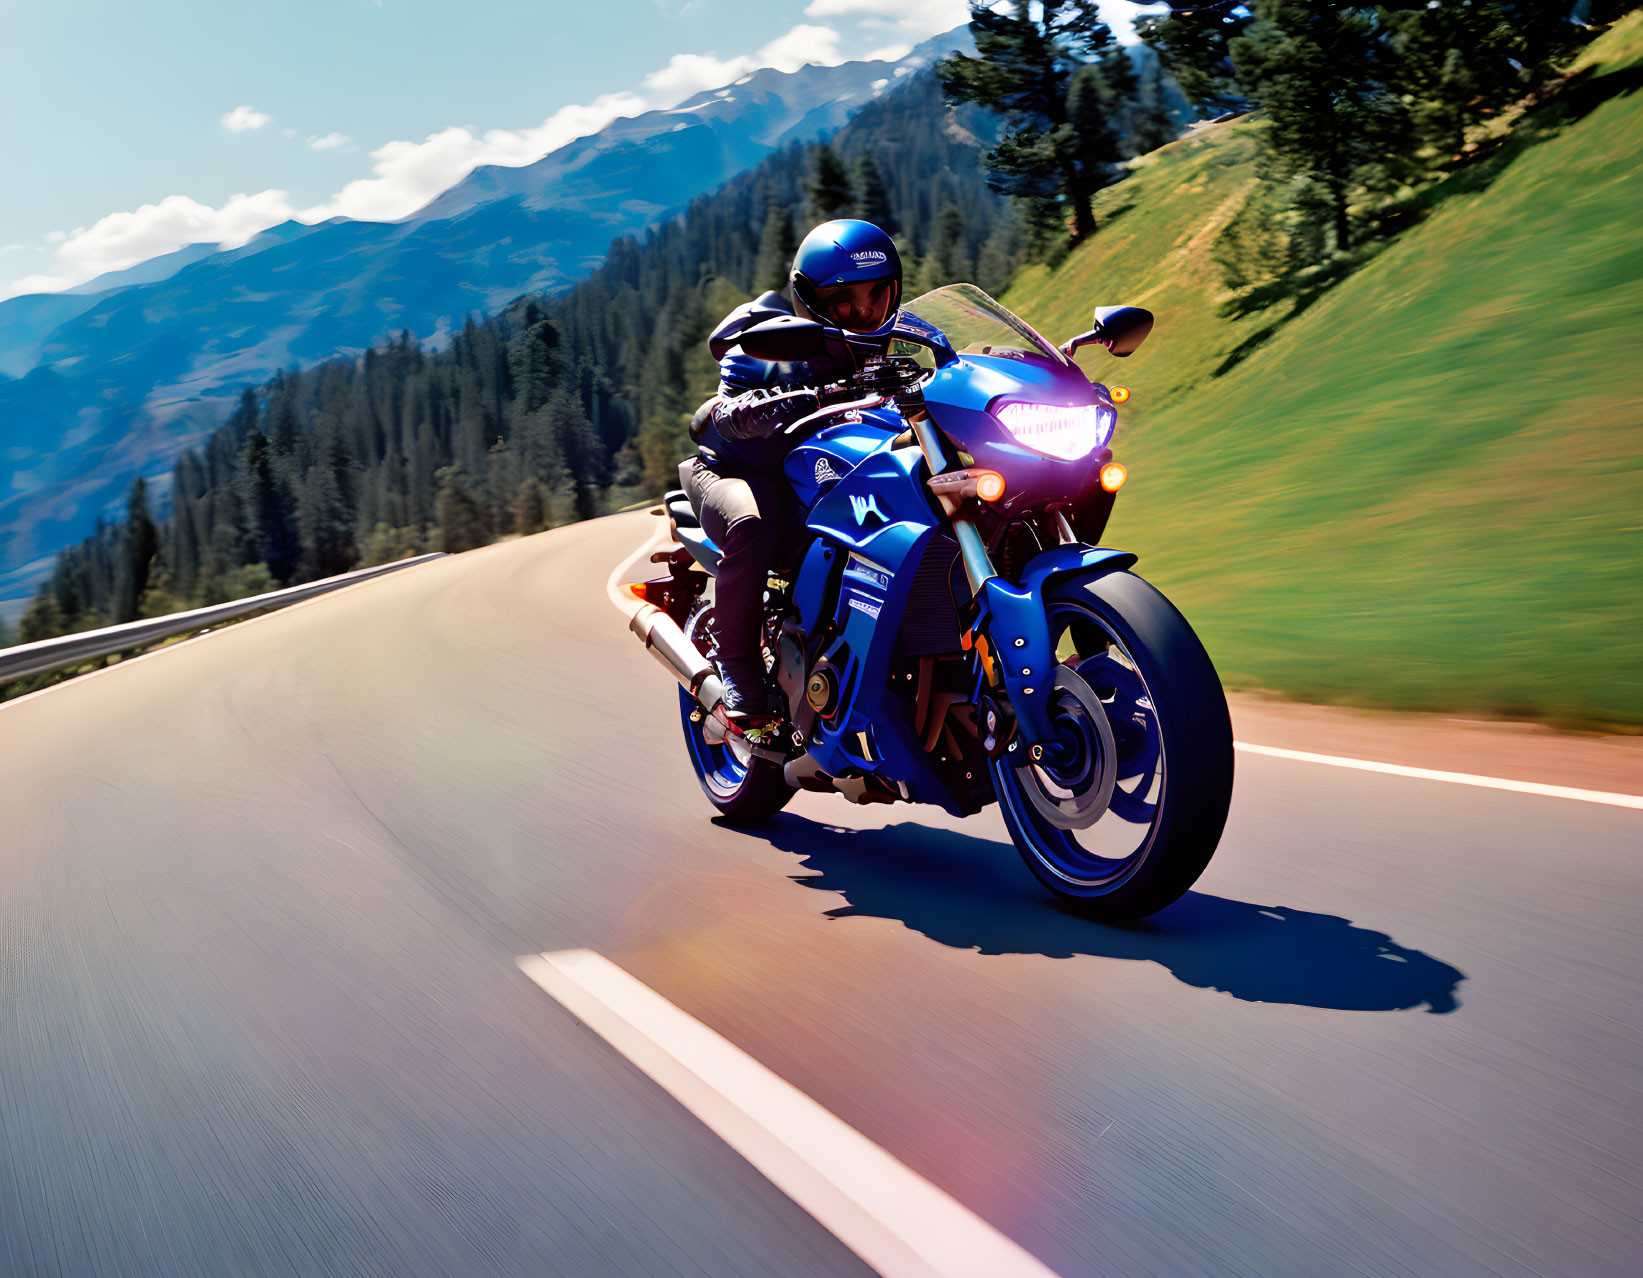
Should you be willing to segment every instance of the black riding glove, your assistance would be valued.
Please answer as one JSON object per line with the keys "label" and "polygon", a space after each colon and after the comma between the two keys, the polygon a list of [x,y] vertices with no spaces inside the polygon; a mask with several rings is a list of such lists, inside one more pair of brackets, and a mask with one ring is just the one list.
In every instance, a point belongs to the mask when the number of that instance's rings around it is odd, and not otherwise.
{"label": "black riding glove", "polygon": [[747,440],[768,438],[789,424],[819,410],[820,394],[815,389],[800,387],[791,389],[755,390],[729,398],[722,398],[714,409],[714,422],[720,432],[733,438]]}

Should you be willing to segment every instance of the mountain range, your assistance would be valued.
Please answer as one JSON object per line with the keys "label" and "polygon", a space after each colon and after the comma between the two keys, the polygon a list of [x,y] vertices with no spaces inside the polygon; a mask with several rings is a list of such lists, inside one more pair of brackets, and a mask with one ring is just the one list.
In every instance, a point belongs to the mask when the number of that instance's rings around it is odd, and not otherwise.
{"label": "mountain range", "polygon": [[470,315],[491,312],[522,293],[561,289],[594,269],[613,239],[642,230],[786,144],[816,140],[839,128],[855,110],[970,39],[962,28],[922,44],[902,59],[759,71],[670,108],[619,120],[524,167],[483,166],[400,222],[285,222],[230,250],[195,244],[61,293],[21,296],[0,303],[0,610],[15,612],[61,548],[84,535],[98,517],[118,512],[131,474],[146,474],[162,502],[171,462],[225,419],[242,386],[261,383],[281,368],[359,351],[388,333],[408,329],[437,347]]}

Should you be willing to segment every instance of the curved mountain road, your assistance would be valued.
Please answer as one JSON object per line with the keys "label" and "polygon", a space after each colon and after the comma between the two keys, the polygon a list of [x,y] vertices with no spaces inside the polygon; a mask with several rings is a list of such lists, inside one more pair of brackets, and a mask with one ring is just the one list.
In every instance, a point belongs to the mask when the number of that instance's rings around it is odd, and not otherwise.
{"label": "curved mountain road", "polygon": [[994,812],[958,823],[932,810],[803,795],[766,831],[717,825],[685,764],[670,681],[620,625],[605,583],[654,525],[643,513],[593,522],[417,567],[0,707],[0,1274],[834,1274],[867,1272],[851,1250],[514,965],[517,955],[590,948],[697,1018],[1062,1275],[1628,1275],[1643,1263],[1643,811],[1244,755],[1222,850],[1194,893],[1141,928],[1108,930],[1058,912],[1019,863]]}

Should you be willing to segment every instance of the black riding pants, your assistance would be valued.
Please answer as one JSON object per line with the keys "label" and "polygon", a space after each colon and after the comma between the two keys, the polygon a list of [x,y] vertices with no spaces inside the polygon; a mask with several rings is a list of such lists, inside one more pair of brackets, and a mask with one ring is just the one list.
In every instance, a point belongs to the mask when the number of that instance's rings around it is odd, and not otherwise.
{"label": "black riding pants", "polygon": [[680,481],[707,534],[723,551],[715,587],[715,639],[721,664],[734,682],[762,678],[764,667],[760,647],[761,610],[765,580],[793,535],[797,502],[788,481],[781,472],[751,472],[733,475],[712,470],[697,456],[680,463]]}

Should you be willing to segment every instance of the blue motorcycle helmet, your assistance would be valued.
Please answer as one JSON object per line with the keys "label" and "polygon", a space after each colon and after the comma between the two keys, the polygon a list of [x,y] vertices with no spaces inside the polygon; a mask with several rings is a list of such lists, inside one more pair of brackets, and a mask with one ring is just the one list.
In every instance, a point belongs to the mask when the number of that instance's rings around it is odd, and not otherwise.
{"label": "blue motorcycle helmet", "polygon": [[892,237],[871,222],[843,218],[818,225],[803,240],[795,255],[790,276],[791,295],[799,313],[841,330],[852,346],[870,346],[881,352],[887,348],[901,302],[902,265]]}

